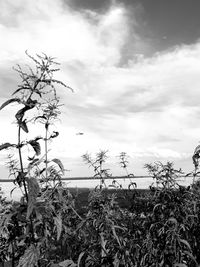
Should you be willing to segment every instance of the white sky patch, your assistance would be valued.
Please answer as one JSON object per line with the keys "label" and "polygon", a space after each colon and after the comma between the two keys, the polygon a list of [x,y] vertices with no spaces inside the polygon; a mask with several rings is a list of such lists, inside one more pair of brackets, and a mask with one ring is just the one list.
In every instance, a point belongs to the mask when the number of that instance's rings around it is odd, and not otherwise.
{"label": "white sky patch", "polygon": [[[83,175],[88,172],[85,166],[82,170],[81,155],[86,152],[96,153],[101,149],[108,149],[111,156],[110,162],[114,165],[116,161],[115,157],[122,151],[126,151],[134,160],[137,171],[144,172],[142,168],[145,160],[154,161],[161,157],[164,161],[177,159],[180,163],[190,158],[195,146],[199,143],[200,129],[199,125],[200,113],[199,103],[200,95],[200,41],[193,45],[176,47],[162,53],[157,53],[152,58],[137,57],[134,53],[123,67],[119,64],[123,58],[123,47],[129,45],[130,23],[125,7],[114,5],[103,14],[75,12],[66,5],[64,6],[61,0],[15,1],[8,0],[0,2],[0,11],[3,15],[0,20],[0,35],[4,37],[0,44],[0,69],[1,101],[5,101],[12,91],[16,89],[18,80],[16,74],[12,75],[12,71],[8,71],[13,64],[27,62],[24,52],[27,48],[30,53],[43,52],[55,57],[62,63],[59,78],[75,89],[73,94],[67,90],[59,88],[58,94],[65,105],[60,123],[56,126],[61,135],[52,144],[52,156],[61,157],[67,165],[66,168],[72,169],[71,175]],[[16,108],[11,106],[0,112],[3,130],[0,135],[1,142],[15,140],[16,136],[13,126],[9,126],[14,118],[13,113]],[[37,134],[42,130],[32,127],[31,137]],[[132,41],[142,40],[140,36],[134,34]],[[84,132],[81,136],[76,135],[77,132]],[[7,87],[9,92],[5,91]]]}

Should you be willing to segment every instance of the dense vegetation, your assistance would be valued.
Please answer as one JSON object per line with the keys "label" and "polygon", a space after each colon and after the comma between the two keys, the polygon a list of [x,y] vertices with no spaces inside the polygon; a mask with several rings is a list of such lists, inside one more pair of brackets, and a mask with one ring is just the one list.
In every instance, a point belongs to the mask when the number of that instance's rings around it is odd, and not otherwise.
{"label": "dense vegetation", "polygon": [[[127,171],[128,161],[125,153],[121,153],[119,157],[120,163],[130,180],[129,190],[123,191],[117,181],[113,180],[111,191],[104,178],[110,175],[109,170],[104,168],[107,155],[105,151],[99,152],[94,159],[88,154],[83,156],[84,161],[94,169],[95,177],[100,177],[100,185],[90,192],[88,199],[88,205],[81,211],[78,206],[78,197],[63,186],[61,179],[64,174],[64,168],[62,162],[56,158],[50,159],[48,153],[48,145],[51,140],[57,137],[59,133],[51,130],[51,124],[58,120],[60,103],[56,93],[55,85],[62,86],[72,89],[53,77],[58,68],[53,67],[58,65],[53,59],[45,55],[33,57],[26,53],[36,66],[25,70],[18,65],[16,69],[21,79],[21,83],[13,94],[13,97],[2,104],[1,109],[12,103],[20,104],[20,108],[15,115],[18,139],[16,144],[5,143],[0,146],[0,150],[9,149],[10,151],[7,164],[11,175],[14,176],[16,186],[21,188],[23,196],[19,202],[7,202],[1,195],[0,202],[0,264],[10,264],[6,266],[30,267],[41,266],[68,267],[82,266],[91,267],[95,266],[158,267],[166,266],[183,267],[191,267],[200,265],[200,184],[197,178],[199,165],[200,147],[196,148],[193,156],[194,170],[191,174],[194,178],[193,184],[188,187],[180,186],[177,182],[178,175],[183,171],[175,170],[172,163],[163,164],[161,163],[149,164],[145,166],[156,181],[144,195],[137,192],[136,184],[132,182],[135,176]],[[44,136],[38,136],[33,139],[22,140],[22,131],[28,135],[30,123],[37,126],[38,122],[44,126]],[[120,191],[123,198],[129,201],[125,208],[120,206],[117,199]],[[25,147],[30,147],[28,155]],[[44,153],[42,153],[42,144],[44,148]]]}

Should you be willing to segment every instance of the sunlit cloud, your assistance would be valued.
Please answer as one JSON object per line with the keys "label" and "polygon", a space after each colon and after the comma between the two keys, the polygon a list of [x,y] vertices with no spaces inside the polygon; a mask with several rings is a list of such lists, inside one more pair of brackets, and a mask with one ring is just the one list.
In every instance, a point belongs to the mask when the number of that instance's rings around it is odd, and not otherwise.
{"label": "sunlit cloud", "polygon": [[[142,167],[146,160],[153,161],[160,159],[184,161],[190,157],[194,146],[198,143],[200,132],[199,122],[200,111],[199,107],[200,87],[200,43],[178,46],[146,58],[141,55],[136,55],[139,45],[145,49],[149,49],[152,43],[138,33],[140,26],[135,15],[131,18],[126,6],[113,3],[103,12],[99,13],[93,10],[76,10],[60,0],[18,1],[7,0],[0,2],[0,11],[3,15],[0,20],[0,33],[3,37],[0,44],[0,81],[1,95],[0,100],[4,101],[16,87],[19,80],[16,73],[10,68],[17,63],[30,63],[26,58],[24,52],[27,48],[31,54],[43,52],[56,57],[61,64],[61,71],[57,74],[59,78],[74,88],[75,93],[59,88],[58,94],[65,105],[62,109],[61,123],[56,127],[60,132],[60,136],[55,142],[55,148],[51,151],[56,156],[62,155],[62,159],[67,164],[66,168],[72,169],[76,166],[78,170],[72,170],[71,174],[82,174],[81,166],[78,169],[76,162],[81,165],[81,155],[86,152],[97,152],[101,149],[108,149],[112,158],[111,162],[114,164],[116,155],[121,151],[125,151],[133,157],[137,170],[144,171]],[[7,108],[1,112],[3,128],[8,130],[0,133],[2,142],[8,138],[14,139],[8,118],[13,115],[16,107]],[[83,136],[75,135],[79,131],[84,132]],[[129,51],[128,55],[124,52],[125,47]],[[33,135],[38,133],[38,129],[33,131]]]}

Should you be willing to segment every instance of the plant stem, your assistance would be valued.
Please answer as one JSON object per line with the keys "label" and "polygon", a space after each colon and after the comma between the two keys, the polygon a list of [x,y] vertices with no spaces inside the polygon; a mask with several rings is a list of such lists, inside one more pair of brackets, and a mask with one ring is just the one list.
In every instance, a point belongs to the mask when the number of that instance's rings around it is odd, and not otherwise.
{"label": "plant stem", "polygon": [[48,141],[47,143],[48,139],[48,131],[49,123],[48,120],[45,124],[45,172],[46,184],[47,186],[48,169],[47,171],[48,165]]}
{"label": "plant stem", "polygon": [[[21,143],[21,127],[19,124],[18,129],[18,145],[19,159],[20,163],[21,173],[24,175],[23,160],[22,160]],[[35,238],[34,237],[34,230],[32,216],[30,218],[30,231],[32,240],[34,243]],[[26,202],[27,200],[27,206],[28,204],[28,193],[25,181],[25,177],[23,176],[23,183],[25,194]]]}
{"label": "plant stem", "polygon": [[[19,124],[18,129],[18,148],[19,156],[20,166],[22,174],[24,174],[23,162],[22,158],[21,147],[21,128]],[[25,181],[25,177],[23,177],[23,184],[25,193],[25,197],[28,204],[28,194],[26,185]]]}

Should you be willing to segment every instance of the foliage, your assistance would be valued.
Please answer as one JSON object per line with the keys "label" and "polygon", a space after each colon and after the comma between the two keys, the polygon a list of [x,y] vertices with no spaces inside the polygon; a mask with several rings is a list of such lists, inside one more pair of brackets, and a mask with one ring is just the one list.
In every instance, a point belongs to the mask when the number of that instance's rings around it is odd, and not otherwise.
{"label": "foliage", "polygon": [[[145,167],[154,180],[148,193],[144,195],[139,194],[134,180],[134,174],[128,171],[128,157],[125,152],[119,153],[119,163],[130,180],[130,185],[126,194],[122,187],[112,176],[109,169],[105,167],[108,158],[107,151],[100,151],[94,158],[87,154],[83,155],[83,159],[94,171],[94,179],[100,179],[100,185],[90,192],[87,206],[81,217],[76,207],[77,196],[72,195],[70,191],[64,187],[61,180],[65,170],[61,160],[56,158],[49,159],[48,148],[49,142],[58,136],[59,132],[51,130],[51,125],[58,120],[60,113],[60,105],[55,86],[60,85],[72,89],[54,78],[54,73],[59,70],[53,66],[58,65],[52,58],[45,55],[33,57],[26,53],[36,67],[24,70],[18,65],[16,69],[21,79],[21,83],[15,91],[12,97],[1,105],[0,110],[11,104],[21,105],[15,116],[17,127],[17,143],[6,142],[0,146],[0,150],[8,149],[12,152],[8,156],[7,166],[16,186],[22,190],[23,196],[19,202],[7,202],[0,194],[0,262],[11,262],[12,266],[24,267],[28,266],[69,267],[95,267],[100,266],[107,267],[111,266],[118,267],[191,267],[200,265],[200,182],[198,181],[200,152],[199,146],[195,149],[193,157],[194,171],[190,173],[194,177],[192,186],[184,187],[179,185],[178,177],[183,174],[182,169],[176,170],[171,162],[163,163],[146,164]],[[22,131],[27,137],[30,130],[30,123],[35,125],[39,123],[43,126],[44,135],[29,139],[22,140]],[[120,207],[116,197],[119,190],[130,202],[128,207]],[[106,178],[113,180],[111,185],[106,184]],[[29,148],[30,153],[26,156],[25,147]]]}

